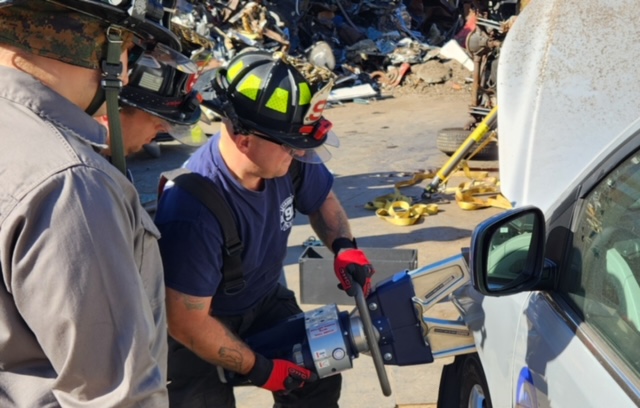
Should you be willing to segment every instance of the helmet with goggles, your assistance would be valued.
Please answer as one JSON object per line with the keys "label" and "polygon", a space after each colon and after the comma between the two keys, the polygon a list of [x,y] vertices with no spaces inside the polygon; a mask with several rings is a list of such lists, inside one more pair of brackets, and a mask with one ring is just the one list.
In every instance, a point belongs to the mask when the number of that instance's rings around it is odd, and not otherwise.
{"label": "helmet with goggles", "polygon": [[179,51],[181,42],[169,29],[161,24],[166,15],[161,0],[5,0],[0,5],[0,42],[20,48],[37,55],[55,59],[77,66],[101,71],[102,77],[93,99],[85,111],[93,116],[106,100],[111,138],[112,163],[126,174],[126,165],[118,111],[118,95],[122,86],[121,76],[122,72],[121,55],[125,49],[131,51],[134,45],[143,51],[151,48],[159,42]]}
{"label": "helmet with goggles", "polygon": [[180,51],[180,41],[169,29],[159,24],[165,13],[161,3],[155,0],[93,0],[8,0],[0,3],[0,41],[26,50],[34,54],[60,60],[67,63],[91,69],[102,69],[102,60],[107,59],[108,45],[114,41],[120,46],[119,50],[125,47],[130,49],[133,44],[146,48],[160,42]]}
{"label": "helmet with goggles", "polygon": [[206,137],[202,131],[195,126],[200,117],[201,111],[197,92],[191,89],[197,70],[196,64],[185,56],[158,43],[153,51],[145,52],[130,69],[128,85],[123,88],[120,94],[120,104],[137,108],[164,119],[169,127],[168,133],[177,140],[183,143],[196,146],[202,144],[206,141]]}
{"label": "helmet with goggles", "polygon": [[312,84],[283,54],[273,54],[263,51],[251,50],[240,53],[229,62],[226,69],[220,69],[199,79],[197,85],[203,95],[202,105],[231,120],[237,133],[253,134],[293,149],[297,152],[294,156],[297,160],[315,162],[326,161],[330,156],[322,144],[337,145],[337,138],[331,131],[331,123],[322,116],[323,110],[333,82]]}

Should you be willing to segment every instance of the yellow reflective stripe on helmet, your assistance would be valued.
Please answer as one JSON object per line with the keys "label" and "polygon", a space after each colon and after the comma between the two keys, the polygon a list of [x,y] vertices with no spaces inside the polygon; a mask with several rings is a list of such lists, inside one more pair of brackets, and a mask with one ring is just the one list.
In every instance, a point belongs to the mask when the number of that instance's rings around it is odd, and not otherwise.
{"label": "yellow reflective stripe on helmet", "polygon": [[311,92],[308,84],[304,82],[299,84],[299,90],[300,94],[299,101],[299,105],[305,105],[309,103],[311,99]]}
{"label": "yellow reflective stripe on helmet", "polygon": [[271,109],[282,113],[286,113],[288,109],[289,92],[282,88],[276,88],[274,92],[271,96],[267,102],[265,106]]}
{"label": "yellow reflective stripe on helmet", "polygon": [[233,80],[237,75],[243,68],[244,66],[243,61],[240,60],[232,66],[228,68],[227,73],[227,81],[232,82]]}
{"label": "yellow reflective stripe on helmet", "polygon": [[257,99],[258,93],[260,89],[260,85],[262,81],[258,76],[251,74],[244,79],[237,87],[237,91],[245,96],[250,99],[254,101]]}

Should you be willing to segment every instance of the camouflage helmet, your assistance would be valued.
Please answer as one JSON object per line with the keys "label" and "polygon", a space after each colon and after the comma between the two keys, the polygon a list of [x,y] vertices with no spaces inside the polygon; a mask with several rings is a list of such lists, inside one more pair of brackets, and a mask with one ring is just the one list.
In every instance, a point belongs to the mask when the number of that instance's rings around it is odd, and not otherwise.
{"label": "camouflage helmet", "polygon": [[165,12],[162,1],[158,0],[46,0],[100,19],[109,24],[121,27],[128,30],[143,40],[163,43],[179,51],[181,47],[179,39],[166,27],[162,25],[165,17]]}
{"label": "camouflage helmet", "polygon": [[0,7],[0,42],[26,50],[37,55],[60,60],[67,63],[91,69],[98,69],[107,52],[107,29],[118,31],[124,47],[129,47],[134,43],[146,48],[158,42],[166,44],[172,48],[180,50],[180,41],[171,31],[160,24],[165,12],[158,0],[37,0],[7,0]]}

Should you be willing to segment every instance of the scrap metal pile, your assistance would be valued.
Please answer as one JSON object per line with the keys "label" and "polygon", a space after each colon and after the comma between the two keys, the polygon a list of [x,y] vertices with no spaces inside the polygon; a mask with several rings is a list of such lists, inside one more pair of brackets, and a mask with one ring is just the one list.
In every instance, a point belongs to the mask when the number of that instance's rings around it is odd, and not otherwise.
{"label": "scrap metal pile", "polygon": [[186,38],[185,47],[196,58],[212,58],[216,64],[224,64],[239,51],[251,47],[272,51],[281,51],[333,71],[338,77],[334,89],[367,84],[377,92],[381,89],[398,86],[411,67],[436,59],[445,60],[438,51],[454,37],[464,44],[465,30],[470,31],[465,19],[476,7],[476,1],[466,2],[459,0],[251,0],[181,0],[172,20],[172,29]]}

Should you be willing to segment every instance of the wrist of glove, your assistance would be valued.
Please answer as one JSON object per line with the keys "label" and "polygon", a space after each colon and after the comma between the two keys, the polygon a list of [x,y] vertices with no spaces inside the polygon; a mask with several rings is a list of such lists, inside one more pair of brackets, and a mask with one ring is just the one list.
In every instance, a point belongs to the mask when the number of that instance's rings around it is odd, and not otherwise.
{"label": "wrist of glove", "polygon": [[[340,283],[338,287],[343,290],[350,296],[355,296],[355,291],[354,282],[356,282],[362,287],[365,297],[369,294],[371,287],[371,277],[375,272],[370,262],[362,251],[355,247],[355,241],[350,241],[345,238],[338,238],[332,246],[336,255],[334,262],[334,271]],[[336,248],[341,244],[335,245],[338,240],[344,240],[349,242],[353,242],[353,247],[348,247]],[[343,241],[342,246],[346,243]]]}
{"label": "wrist of glove", "polygon": [[317,375],[306,369],[286,360],[282,360],[278,359],[270,360],[259,354],[256,354],[256,360],[254,366],[247,375],[250,382],[255,385],[273,392],[279,392],[281,391],[288,392],[302,387],[305,383],[317,380]]}

